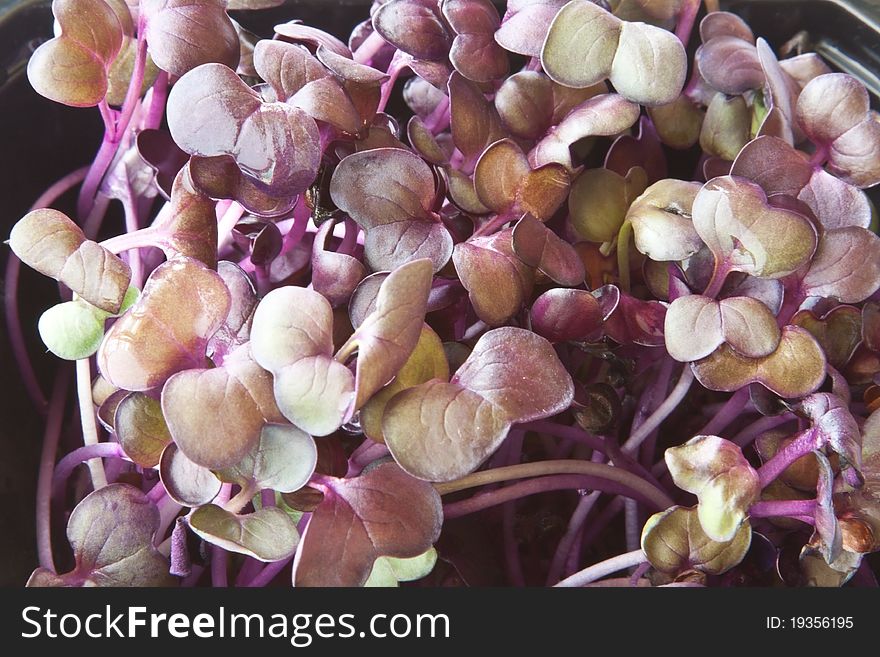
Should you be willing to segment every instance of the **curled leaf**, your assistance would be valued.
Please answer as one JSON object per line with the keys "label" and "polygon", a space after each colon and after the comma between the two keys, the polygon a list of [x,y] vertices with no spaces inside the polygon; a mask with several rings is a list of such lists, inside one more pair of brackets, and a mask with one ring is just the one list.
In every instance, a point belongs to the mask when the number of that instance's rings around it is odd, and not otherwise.
{"label": "curled leaf", "polygon": [[704,245],[692,221],[692,207],[700,187],[697,183],[668,179],[654,183],[632,202],[625,217],[632,223],[636,248],[654,261],[676,261],[688,258],[698,252]]}
{"label": "curled leaf", "polygon": [[287,558],[295,551],[300,539],[295,523],[284,511],[276,507],[265,507],[253,513],[242,515],[236,515],[216,505],[210,504],[200,507],[189,516],[188,524],[195,533],[206,541],[229,551],[246,555],[263,562],[279,561]]}
{"label": "curled leaf", "polygon": [[178,449],[177,445],[171,443],[163,450],[159,464],[159,470],[162,483],[171,499],[183,506],[192,507],[199,507],[212,501],[220,493],[222,483],[211,470],[188,459],[185,454]]}
{"label": "curled leaf", "polygon": [[538,268],[553,280],[561,285],[576,286],[584,283],[585,273],[584,265],[574,248],[567,242],[559,237],[543,224],[527,213],[517,224],[512,233],[512,246],[515,253],[526,265]]}
{"label": "curled leaf", "polygon": [[530,311],[531,327],[536,333],[553,342],[560,342],[572,340],[583,340],[595,334],[602,326],[603,317],[600,305],[595,296],[583,290],[555,288],[540,295],[535,301]]}
{"label": "curled leaf", "polygon": [[760,488],[758,475],[745,458],[737,445],[716,436],[695,436],[683,445],[665,450],[665,460],[676,486],[696,495],[699,501],[697,513],[702,529],[710,539],[720,542],[730,541],[735,537],[744,519],[749,506],[758,499]]}

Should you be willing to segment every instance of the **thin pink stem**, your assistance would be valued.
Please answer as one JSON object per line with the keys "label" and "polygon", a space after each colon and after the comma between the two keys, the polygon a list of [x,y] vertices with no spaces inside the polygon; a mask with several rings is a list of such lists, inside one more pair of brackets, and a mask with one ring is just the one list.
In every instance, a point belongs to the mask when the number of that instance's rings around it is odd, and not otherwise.
{"label": "thin pink stem", "polygon": [[384,39],[378,32],[374,30],[368,36],[352,54],[353,60],[358,63],[370,65],[373,59],[378,53],[387,43]]}
{"label": "thin pink stem", "polygon": [[696,18],[701,4],[701,0],[686,0],[681,7],[675,32],[684,47],[687,48]]}
{"label": "thin pink stem", "polygon": [[243,586],[251,588],[259,587],[263,587],[267,585],[281,572],[289,565],[293,558],[293,555],[283,560],[267,564],[255,577]]}
{"label": "thin pink stem", "polygon": [[758,470],[759,481],[762,488],[766,487],[793,463],[803,456],[822,447],[824,440],[820,432],[811,428],[803,432],[777,452],[774,456],[762,465]]}
{"label": "thin pink stem", "polygon": [[715,435],[724,429],[740,415],[745,407],[749,402],[749,387],[743,387],[734,393],[727,401],[724,405],[702,429],[696,435]]}
{"label": "thin pink stem", "polygon": [[749,516],[754,518],[767,517],[809,517],[813,516],[816,506],[816,499],[808,500],[771,500],[755,502],[749,509]]}
{"label": "thin pink stem", "polygon": [[69,385],[70,371],[64,366],[57,374],[53,388],[50,407],[43,438],[37,487],[36,506],[36,531],[37,549],[40,566],[55,573],[55,566],[52,553],[51,530],[51,504],[53,476],[55,469],[54,464],[61,432],[61,428]]}
{"label": "thin pink stem", "polygon": [[55,467],[52,482],[53,495],[58,496],[62,495],[64,486],[75,468],[85,462],[90,462],[104,458],[127,458],[119,443],[105,442],[95,444],[85,445],[74,450],[61,459]]}
{"label": "thin pink stem", "polygon": [[152,88],[149,109],[143,121],[143,125],[144,129],[156,129],[161,125],[161,121],[164,114],[168,93],[168,73],[164,71],[160,71]]}
{"label": "thin pink stem", "polygon": [[[76,381],[83,440],[86,446],[92,446],[96,447],[100,444],[98,435],[92,391],[91,368],[89,358],[76,360]],[[88,462],[93,488],[97,490],[107,485],[107,480],[102,461],[97,457]],[[115,446],[121,454],[121,449],[118,444],[108,443]]]}

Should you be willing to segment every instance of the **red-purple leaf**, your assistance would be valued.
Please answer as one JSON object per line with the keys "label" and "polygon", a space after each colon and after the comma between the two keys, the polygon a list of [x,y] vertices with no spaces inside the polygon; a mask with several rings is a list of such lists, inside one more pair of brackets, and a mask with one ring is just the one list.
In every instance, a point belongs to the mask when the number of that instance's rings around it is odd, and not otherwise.
{"label": "red-purple leaf", "polygon": [[391,0],[379,7],[373,15],[373,27],[384,39],[406,53],[418,59],[433,60],[444,59],[448,53],[450,37],[440,13],[436,0]]}
{"label": "red-purple leaf", "polygon": [[442,523],[441,499],[432,486],[409,476],[394,464],[383,464],[358,477],[346,479],[327,477],[314,484],[324,495],[324,499],[313,512],[294,561],[293,580],[295,586],[360,586],[366,581],[376,559],[381,556],[405,558],[418,556],[430,547],[439,536]]}
{"label": "red-purple leaf", "polygon": [[603,319],[601,307],[595,297],[585,290],[554,288],[542,294],[535,301],[530,311],[531,329],[552,342],[560,342],[585,339],[595,334],[602,326]]}
{"label": "red-purple leaf", "polygon": [[539,269],[560,285],[575,286],[584,283],[585,273],[583,262],[572,246],[528,213],[517,224],[512,233],[512,246],[515,253],[526,265]]}

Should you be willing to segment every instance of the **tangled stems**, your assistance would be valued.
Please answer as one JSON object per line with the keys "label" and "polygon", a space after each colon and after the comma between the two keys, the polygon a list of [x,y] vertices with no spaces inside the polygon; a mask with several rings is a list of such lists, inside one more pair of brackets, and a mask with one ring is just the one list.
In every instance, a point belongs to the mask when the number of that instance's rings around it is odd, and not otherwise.
{"label": "tangled stems", "polygon": [[[663,491],[640,477],[623,469],[599,463],[577,460],[549,460],[502,467],[478,472],[447,483],[436,484],[435,487],[440,494],[444,495],[483,485],[531,477],[547,477],[553,475],[576,475],[580,477],[573,487],[582,488],[585,480],[589,487],[601,490],[612,489],[616,492],[622,489],[646,501],[657,509],[665,509],[674,504],[673,500]],[[483,500],[484,508],[495,505],[492,501]],[[500,489],[484,495],[498,494],[505,489]],[[533,492],[538,492],[542,489],[538,487]],[[561,482],[554,480],[550,485]],[[566,483],[571,483],[571,479],[566,479]]]}
{"label": "tangled stems", "polygon": [[60,437],[66,399],[69,386],[69,371],[62,367],[57,374],[54,385],[42,445],[36,497],[36,529],[37,549],[40,567],[55,571],[51,540],[51,505],[54,463]]}

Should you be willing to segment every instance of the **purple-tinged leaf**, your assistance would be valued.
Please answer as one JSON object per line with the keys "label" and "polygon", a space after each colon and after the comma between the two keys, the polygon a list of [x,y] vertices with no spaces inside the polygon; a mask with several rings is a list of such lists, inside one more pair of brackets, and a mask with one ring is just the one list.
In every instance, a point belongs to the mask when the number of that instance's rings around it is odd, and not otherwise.
{"label": "purple-tinged leaf", "polygon": [[351,255],[332,251],[327,248],[327,241],[332,232],[334,221],[330,220],[322,224],[315,238],[312,253],[312,288],[323,296],[335,307],[346,304],[360,281],[366,277],[367,271],[363,264]]}
{"label": "purple-tinged leaf", "polygon": [[745,558],[751,544],[752,532],[749,522],[742,523],[730,541],[718,542],[711,539],[706,533],[698,517],[698,509],[674,506],[649,518],[642,531],[641,546],[652,566],[661,572],[671,574],[679,574],[693,569],[711,575],[721,574],[736,566]]}
{"label": "purple-tinged leaf", "polygon": [[566,4],[568,0],[538,0],[531,2],[525,3],[520,7],[514,6],[512,2],[508,4],[507,11],[500,27],[495,34],[495,41],[505,49],[518,54],[539,58],[550,27],[558,11]]}
{"label": "purple-tinged leaf", "polygon": [[[239,462],[259,439],[261,430],[266,423],[284,421],[274,399],[271,375],[253,360],[248,346],[243,346],[224,360],[223,366],[212,369],[193,369],[178,373],[168,379],[162,391],[162,409],[169,429],[178,447],[192,461],[199,465],[213,469],[224,468]],[[223,422],[218,426],[216,418],[223,415]]]}
{"label": "purple-tinged leaf", "polygon": [[39,272],[61,282],[92,305],[111,314],[119,311],[130,283],[131,273],[129,266],[105,248],[93,241],[86,239],[81,229],[63,213],[52,209],[38,209],[30,212],[17,222],[10,233],[9,244],[13,252],[27,265]]}
{"label": "purple-tinged leaf", "polygon": [[141,9],[147,19],[146,36],[150,55],[159,68],[175,76],[182,76],[189,71],[203,64],[214,63],[224,65],[234,70],[239,63],[240,49],[238,34],[232,22],[226,13],[226,2],[222,0],[144,0]]}
{"label": "purple-tinged leaf", "polygon": [[292,210],[298,198],[297,194],[270,194],[260,187],[254,179],[242,173],[232,156],[205,157],[190,157],[189,168],[194,189],[213,199],[231,199],[237,201],[249,212],[262,217],[277,217],[286,214]]}
{"label": "purple-tinged leaf", "polygon": [[377,69],[355,61],[351,57],[341,55],[323,45],[319,45],[315,53],[317,58],[335,75],[345,81],[370,86],[377,86],[389,80],[389,75]]}
{"label": "purple-tinged leaf", "polygon": [[137,302],[110,327],[98,353],[98,365],[103,376],[119,388],[134,391],[145,391],[161,385],[173,374],[187,369],[204,366],[207,341],[222,325],[230,306],[230,295],[219,275],[192,258],[179,257],[160,265],[149,277]]}
{"label": "purple-tinged leaf", "polygon": [[871,220],[871,208],[866,195],[856,187],[836,178],[822,169],[811,167],[805,156],[783,140],[772,136],[762,136],[748,143],[740,152],[731,169],[731,175],[748,178],[760,185],[768,195],[785,194],[796,197],[805,202],[814,213],[824,228],[830,229],[848,226],[858,226],[867,228]]}
{"label": "purple-tinged leaf", "polygon": [[446,58],[450,47],[450,37],[436,0],[391,0],[379,7],[372,17],[374,29],[387,41],[404,52],[417,59],[432,60],[441,60]]}
{"label": "purple-tinged leaf", "polygon": [[749,506],[758,499],[761,488],[758,475],[742,454],[740,447],[731,442],[716,436],[701,435],[693,438],[681,446],[667,449],[665,453],[665,460],[676,486],[696,495],[698,499],[697,515],[702,529],[710,539],[721,542],[730,541],[735,537],[746,516]]}
{"label": "purple-tinged leaf", "polygon": [[231,156],[241,171],[265,191],[273,195],[295,195],[305,190],[314,181],[320,163],[319,134],[314,120],[301,110],[279,103],[265,103],[229,68],[221,64],[206,64],[184,75],[172,88],[168,101],[168,120],[171,134],[181,148],[192,155],[203,157]]}
{"label": "purple-tinged leaf", "polygon": [[603,319],[601,307],[593,295],[583,290],[555,288],[544,293],[537,298],[532,306],[530,313],[531,327],[534,332],[552,342],[560,342],[582,340],[594,335],[602,326]]}
{"label": "purple-tinged leaf", "polygon": [[343,86],[336,78],[329,76],[308,83],[287,100],[287,105],[300,109],[317,121],[321,121],[330,125],[344,133],[351,135],[358,134],[364,126],[364,122],[358,109]]}
{"label": "purple-tinged leaf", "polygon": [[530,214],[526,214],[513,229],[511,241],[514,252],[526,265],[539,269],[558,284],[566,286],[578,286],[584,282],[585,274],[584,265],[574,248]]}
{"label": "purple-tinged leaf", "polygon": [[317,487],[324,493],[324,499],[314,511],[303,537],[303,543],[294,560],[293,581],[295,586],[360,586],[366,581],[376,559],[382,556],[405,558],[418,556],[427,550],[439,537],[442,521],[442,510],[440,497],[431,485],[409,476],[395,464],[385,463],[355,478],[341,479],[326,476]]}
{"label": "purple-tinged leaf", "polygon": [[570,148],[575,142],[589,136],[611,136],[619,133],[633,125],[639,119],[639,106],[616,94],[602,94],[589,99],[576,107],[535,146],[529,155],[529,161],[534,168],[553,162],[562,164],[571,172],[574,168]]}
{"label": "purple-tinged leaf", "polygon": [[163,450],[159,467],[160,476],[163,485],[171,499],[181,505],[194,508],[210,503],[220,492],[222,483],[212,471],[188,459],[173,442]]}
{"label": "purple-tinged leaf", "polygon": [[723,345],[706,358],[692,363],[692,368],[697,379],[703,386],[711,390],[733,392],[748,384],[759,383],[781,397],[790,398],[801,397],[816,391],[826,378],[826,363],[823,351],[811,334],[804,329],[796,326],[787,326],[782,329],[779,345],[773,353],[763,358],[748,358],[737,353],[727,345]]}
{"label": "purple-tinged leaf", "polygon": [[692,362],[708,356],[724,342],[739,354],[752,358],[768,356],[779,346],[780,334],[775,317],[763,303],[749,297],[731,297],[719,301],[698,295],[688,295],[677,298],[670,304],[665,317],[664,332],[667,350],[671,357],[681,362]]}
{"label": "purple-tinged leaf", "polygon": [[702,43],[706,43],[712,39],[723,36],[733,36],[750,42],[754,42],[754,36],[751,30],[745,21],[740,17],[734,13],[722,11],[708,13],[702,20],[699,27],[699,32]]}
{"label": "purple-tinged leaf", "polygon": [[816,231],[809,219],[796,212],[771,206],[761,187],[747,180],[730,176],[713,178],[703,186],[693,202],[693,223],[697,232],[715,256],[717,263],[727,263],[731,270],[768,278],[780,278],[797,270],[811,258],[816,248]]}
{"label": "purple-tinged leaf", "polygon": [[436,379],[399,393],[388,404],[383,423],[383,432],[388,446],[397,463],[413,476],[431,481],[449,481],[475,470],[503,441],[511,424],[547,417],[565,410],[572,402],[574,390],[571,378],[559,360],[551,345],[544,338],[524,329],[506,327],[487,332],[477,342],[472,353],[448,383]]}
{"label": "purple-tinged leaf", "polygon": [[123,27],[115,11],[104,0],[53,0],[52,11],[60,30],[60,34],[38,47],[28,61],[27,74],[31,85],[37,92],[53,101],[76,107],[96,106],[104,98],[108,88],[108,72],[122,45],[123,37]]}
{"label": "purple-tinged leaf", "polygon": [[505,230],[487,237],[479,237],[457,244],[453,252],[453,262],[462,284],[468,291],[470,300],[478,317],[490,326],[499,326],[519,311],[531,291],[534,281],[534,272],[515,255],[512,245],[512,230]]}
{"label": "purple-tinged leaf", "polygon": [[880,237],[865,228],[857,227],[845,227],[826,231],[822,236],[808,270],[801,283],[801,291],[806,296],[831,297],[843,303],[858,303],[868,298],[880,287]]}
{"label": "purple-tinged leaf", "polygon": [[611,76],[613,63],[624,23],[612,14],[588,0],[577,0],[568,3],[557,13],[548,31],[541,50],[541,62],[549,77],[559,84],[579,88],[590,86]]}
{"label": "purple-tinged leaf", "polygon": [[604,162],[605,167],[623,176],[636,167],[641,169],[647,174],[647,182],[653,183],[667,177],[667,159],[656,131],[651,120],[647,116],[642,116],[639,121],[637,135],[622,134],[616,138],[607,152]]}
{"label": "purple-tinged leaf", "polygon": [[797,84],[801,90],[813,79],[821,75],[827,74],[832,72],[831,68],[825,62],[818,53],[810,52],[781,60],[779,63],[781,67]]}
{"label": "purple-tinged leaf", "polygon": [[266,507],[249,514],[237,515],[210,503],[199,508],[189,516],[188,523],[193,532],[206,541],[229,551],[246,555],[263,562],[281,561],[291,556],[295,551],[300,539],[295,523],[286,512],[277,507]]}
{"label": "purple-tinged leaf", "polygon": [[508,71],[508,58],[503,49],[495,42],[494,34],[501,24],[497,9],[489,0],[444,0],[441,4],[442,13],[456,34],[449,52],[449,58],[454,67],[467,78],[476,82],[487,82],[505,77]]}
{"label": "purple-tinged leaf", "polygon": [[817,482],[817,488],[816,507],[814,515],[814,531],[810,541],[810,547],[817,548],[827,564],[832,564],[839,557],[842,550],[842,535],[833,504],[833,494],[835,474],[827,457],[820,452],[816,452],[815,456],[819,466],[819,476]]}
{"label": "purple-tinged leaf", "polygon": [[386,271],[393,270],[409,262],[420,259],[430,259],[433,272],[438,272],[448,263],[453,251],[453,240],[447,228],[441,223],[433,221],[406,220],[377,226],[366,231],[364,242],[364,252],[366,261],[374,271]]}
{"label": "purple-tinged leaf", "polygon": [[357,357],[354,410],[361,408],[367,400],[392,379],[406,362],[418,342],[424,320],[433,273],[430,261],[423,259],[413,261],[394,270],[382,283],[377,298],[375,308],[338,352],[336,357],[339,362],[346,362],[356,351]]}
{"label": "purple-tinged leaf", "polygon": [[[656,347],[665,345],[663,329],[667,307],[658,301],[644,301],[618,291],[619,301],[612,312],[606,316],[605,327],[605,333],[616,342],[623,345],[634,344],[652,347]],[[617,295],[612,294],[611,300],[615,299]]]}
{"label": "purple-tinged leaf", "polygon": [[630,205],[645,189],[647,178],[644,170],[639,167],[631,170],[624,176],[605,168],[588,169],[584,171],[574,180],[568,199],[568,208],[571,227],[579,237],[597,243],[610,242],[615,239],[625,219]]}
{"label": "purple-tinged leaf", "polygon": [[454,143],[466,158],[476,158],[491,144],[504,137],[501,123],[494,105],[488,102],[478,86],[455,71],[448,79],[448,92],[450,100],[451,129]]}
{"label": "purple-tinged leaf", "polygon": [[74,552],[75,570],[58,576],[40,567],[32,575],[27,586],[170,586],[176,582],[169,572],[169,562],[152,546],[153,538],[160,525],[160,516],[157,508],[142,492],[132,486],[124,484],[111,484],[89,494],[76,507],[68,520],[67,535]]}
{"label": "purple-tinged leaf", "polygon": [[713,88],[722,93],[736,96],[753,89],[761,88],[765,80],[764,74],[755,44],[738,36],[730,35],[721,35],[713,38],[701,46],[696,52],[696,64],[703,79]]}
{"label": "purple-tinged leaf", "polygon": [[684,95],[681,95],[670,103],[652,106],[647,108],[648,115],[653,123],[659,139],[666,145],[676,149],[688,149],[698,141],[705,114],[701,108]]}
{"label": "purple-tinged leaf", "polygon": [[225,356],[250,340],[251,323],[258,300],[253,283],[248,275],[236,264],[226,261],[219,261],[217,269],[218,273],[229,291],[231,300],[230,309],[222,325],[209,340],[207,352],[215,363],[221,362]]}
{"label": "purple-tinged leaf", "polygon": [[254,50],[254,67],[259,76],[270,85],[279,101],[287,101],[309,83],[328,77],[328,72],[321,64],[305,47],[281,41],[264,39],[257,43]]}

